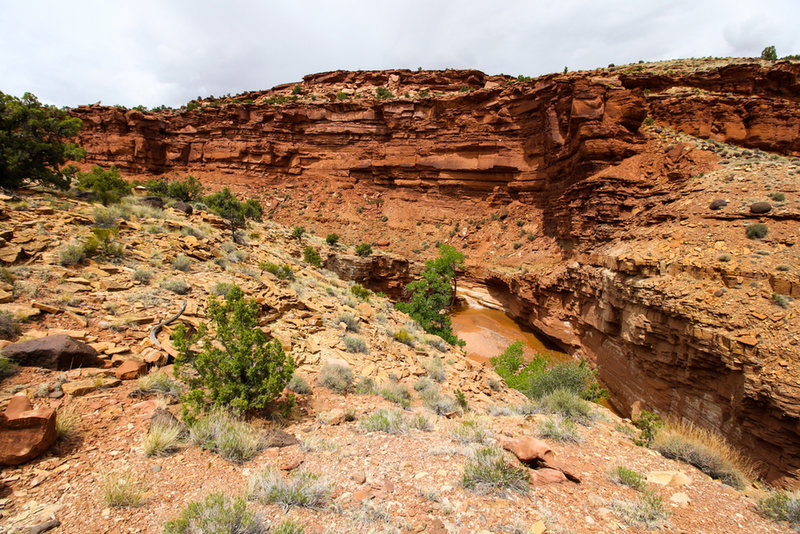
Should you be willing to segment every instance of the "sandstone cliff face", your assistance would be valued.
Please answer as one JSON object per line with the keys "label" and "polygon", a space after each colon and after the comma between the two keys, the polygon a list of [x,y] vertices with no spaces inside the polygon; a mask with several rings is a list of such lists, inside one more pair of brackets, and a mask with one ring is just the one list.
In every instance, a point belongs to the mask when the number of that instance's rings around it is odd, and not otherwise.
{"label": "sandstone cliff face", "polygon": [[[800,194],[793,160],[738,147],[755,148],[789,156],[800,155],[800,63],[706,61],[647,65],[541,77],[524,83],[475,71],[328,73],[306,77],[298,100],[274,103],[276,97],[291,98],[291,85],[241,96],[252,103],[205,102],[200,110],[147,114],[96,106],[73,110],[85,122],[81,142],[89,153],[88,164],[117,165],[127,174],[139,178],[169,172],[191,172],[215,188],[223,184],[266,198],[271,217],[286,224],[313,224],[318,235],[334,230],[353,242],[370,240],[405,257],[425,258],[437,240],[465,248],[470,282],[488,288],[512,315],[591,360],[613,393],[612,402],[627,415],[634,403],[717,430],[752,454],[768,480],[796,486],[800,475],[800,321],[795,310],[779,311],[770,300],[773,294],[800,297],[798,272],[776,268],[779,264],[796,265],[796,230],[800,215],[796,200],[776,204],[769,214],[754,218],[747,206],[772,191]],[[344,276],[395,296],[419,268],[409,260],[379,256],[365,258],[336,254],[325,265]],[[761,244],[744,239],[744,225],[761,220],[771,231]],[[707,204],[716,197],[730,200],[730,208],[711,212]],[[385,86],[397,97],[382,101],[373,97],[376,86]]]}

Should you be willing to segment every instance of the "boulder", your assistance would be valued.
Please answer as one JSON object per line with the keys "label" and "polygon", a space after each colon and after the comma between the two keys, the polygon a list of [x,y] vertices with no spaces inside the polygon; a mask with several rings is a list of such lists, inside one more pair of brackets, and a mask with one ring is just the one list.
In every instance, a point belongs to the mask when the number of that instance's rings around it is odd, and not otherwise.
{"label": "boulder", "polygon": [[723,199],[716,199],[710,203],[709,209],[714,210],[718,210],[728,205],[727,201]]}
{"label": "boulder", "polygon": [[182,212],[187,215],[191,215],[193,212],[193,207],[189,204],[185,202],[181,201],[177,201],[172,207],[177,210]]}
{"label": "boulder", "polygon": [[93,392],[99,388],[116,387],[122,382],[117,378],[103,377],[98,377],[90,379],[79,380],[62,384],[62,391],[66,394],[74,396],[81,396]]}
{"label": "boulder", "polygon": [[0,465],[17,465],[28,461],[40,455],[52,445],[57,439],[56,422],[56,411],[51,408],[42,408],[34,409],[27,397],[23,395],[16,395],[11,400],[5,412],[0,415]]}
{"label": "boulder", "polygon": [[[522,437],[513,439],[502,439],[499,444],[505,449],[510,451],[523,463],[537,470],[536,477],[537,482],[543,484],[563,481],[562,476],[573,482],[580,483],[580,477],[556,458],[554,453],[546,442],[532,437]],[[550,472],[558,471],[560,475]]]}
{"label": "boulder", "polygon": [[750,205],[750,212],[754,214],[761,214],[768,213],[771,209],[771,204],[768,202],[761,201],[763,202],[756,202]]}
{"label": "boulder", "polygon": [[122,380],[132,380],[137,378],[148,371],[146,363],[134,360],[125,360],[114,372],[116,378]]}
{"label": "boulder", "polygon": [[163,208],[163,200],[160,196],[156,196],[150,195],[152,196],[145,196],[140,199],[140,203],[151,207],[160,209]]}
{"label": "boulder", "polygon": [[10,344],[2,349],[3,355],[23,366],[30,366],[61,370],[66,370],[79,367],[88,367],[102,365],[97,352],[94,348],[67,335],[57,334],[36,339]]}

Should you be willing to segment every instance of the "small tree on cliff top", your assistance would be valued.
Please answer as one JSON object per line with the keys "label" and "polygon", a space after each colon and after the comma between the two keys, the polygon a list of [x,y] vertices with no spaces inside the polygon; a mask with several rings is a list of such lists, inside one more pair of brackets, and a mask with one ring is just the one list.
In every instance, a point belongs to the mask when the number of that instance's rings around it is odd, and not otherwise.
{"label": "small tree on cliff top", "polygon": [[42,105],[32,93],[25,93],[22,99],[0,92],[0,186],[15,188],[20,186],[27,180],[64,189],[68,188],[72,178],[78,170],[73,164],[62,167],[67,161],[79,161],[85,157],[85,151],[76,144],[68,142],[78,134],[82,126],[80,119],[69,116],[67,112],[51,106]]}

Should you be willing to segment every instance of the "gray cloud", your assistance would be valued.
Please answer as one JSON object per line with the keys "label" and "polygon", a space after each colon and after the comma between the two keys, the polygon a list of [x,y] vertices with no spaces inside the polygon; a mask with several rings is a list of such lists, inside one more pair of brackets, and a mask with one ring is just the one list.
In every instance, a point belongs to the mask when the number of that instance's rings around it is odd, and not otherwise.
{"label": "gray cloud", "polygon": [[800,35],[794,26],[800,18],[800,4],[794,0],[752,2],[743,0],[653,0],[649,2],[560,0],[546,1],[406,0],[400,3],[381,0],[297,0],[293,2],[154,0],[128,2],[43,0],[35,2],[3,1],[4,29],[0,36],[0,91],[18,95],[30,90],[47,103],[72,106],[99,101],[108,104],[180,105],[195,97],[261,89],[301,79],[304,74],[337,69],[434,68],[476,68],[491,73],[539,75],[568,68],[579,69],[637,61],[709,56],[755,56],[767,45],[776,44],[779,54],[800,53]]}

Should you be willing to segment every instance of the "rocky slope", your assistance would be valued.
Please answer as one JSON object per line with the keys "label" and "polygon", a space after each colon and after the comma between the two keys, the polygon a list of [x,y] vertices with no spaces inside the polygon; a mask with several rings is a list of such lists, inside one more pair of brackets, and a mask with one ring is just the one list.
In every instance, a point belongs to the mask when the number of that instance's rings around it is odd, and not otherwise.
{"label": "rocky slope", "polygon": [[[548,482],[542,470],[525,467],[509,454],[505,460],[523,468],[533,484],[526,493],[478,492],[462,486],[464,467],[478,447],[541,433],[551,416],[517,410],[525,398],[504,386],[491,370],[419,331],[383,297],[355,298],[347,281],[297,260],[304,246],[314,246],[328,262],[394,269],[398,264],[357,258],[350,247],[328,247],[320,237],[292,238],[290,230],[272,222],[250,226],[246,244],[232,244],[226,224],[214,215],[155,209],[134,199],[108,210],[68,197],[30,192],[16,198],[0,197],[0,254],[4,262],[0,309],[22,319],[13,357],[26,358],[21,340],[68,334],[72,353],[84,346],[89,367],[59,371],[60,360],[31,359],[0,382],[0,409],[27,398],[42,412],[57,409],[62,432],[54,448],[21,465],[4,467],[0,477],[0,532],[158,532],[190,502],[202,500],[211,493],[245,494],[249,477],[272,467],[285,474],[300,470],[320,475],[329,495],[315,509],[249,501],[269,529],[288,518],[312,533],[361,532],[644,532],[620,511],[642,493],[613,481],[608,472],[621,465],[646,475],[645,487],[663,500],[667,530],[685,532],[783,532],[784,527],[762,517],[755,509],[753,488],[740,493],[690,467],[633,444],[631,424],[598,405],[592,407],[593,416],[575,427],[577,442],[547,441],[558,462],[581,480]],[[188,441],[161,455],[145,456],[144,445],[154,412],[181,413],[173,390],[154,391],[136,377],[171,376],[169,334],[174,324],[159,335],[161,350],[147,336],[153,325],[174,314],[183,298],[188,302],[180,320],[190,327],[204,320],[206,299],[235,282],[260,303],[262,328],[278,339],[298,364],[296,372],[311,385],[288,414],[251,417],[250,424],[260,432],[284,431],[292,436],[257,453],[253,459],[238,464]],[[348,366],[357,377],[371,377],[379,388],[408,389],[410,404],[405,410],[380,394],[338,394],[320,385],[321,366],[328,360]],[[90,258],[72,265],[61,265],[70,246],[86,239],[97,224],[118,226],[115,255]],[[413,388],[433,376],[442,395],[463,391],[471,412],[436,415]],[[368,431],[362,423],[379,409],[399,409],[405,418],[428,423],[398,434]],[[142,501],[133,506],[111,506],[104,496],[110,483],[129,479]],[[295,280],[275,278],[267,264],[289,265]],[[414,347],[396,340],[391,332],[407,328]],[[366,352],[348,350],[348,335],[364,341]],[[344,314],[354,317],[358,332],[348,332]]]}
{"label": "rocky slope", "polygon": [[[395,292],[418,261],[431,256],[438,241],[462,246],[469,258],[467,277],[506,304],[511,314],[594,362],[613,393],[612,401],[624,415],[644,406],[668,417],[686,418],[719,431],[751,454],[768,481],[797,486],[800,466],[797,311],[790,299],[800,295],[797,266],[798,168],[800,115],[799,63],[708,59],[622,66],[522,80],[470,71],[333,73],[308,76],[301,83],[220,100],[205,100],[199,109],[152,114],[95,106],[73,110],[85,122],[81,142],[89,152],[88,164],[117,165],[132,178],[189,171],[214,188],[224,184],[263,198],[272,218],[287,224],[302,224],[322,236],[335,230],[351,242],[371,241],[397,256],[357,267],[342,265],[338,271]],[[746,240],[745,225],[760,221],[770,228],[765,240]],[[754,201],[771,201],[771,211],[754,215],[748,208]],[[386,87],[393,97],[376,98],[377,87]],[[727,200],[722,210],[709,210],[711,201]]]}

